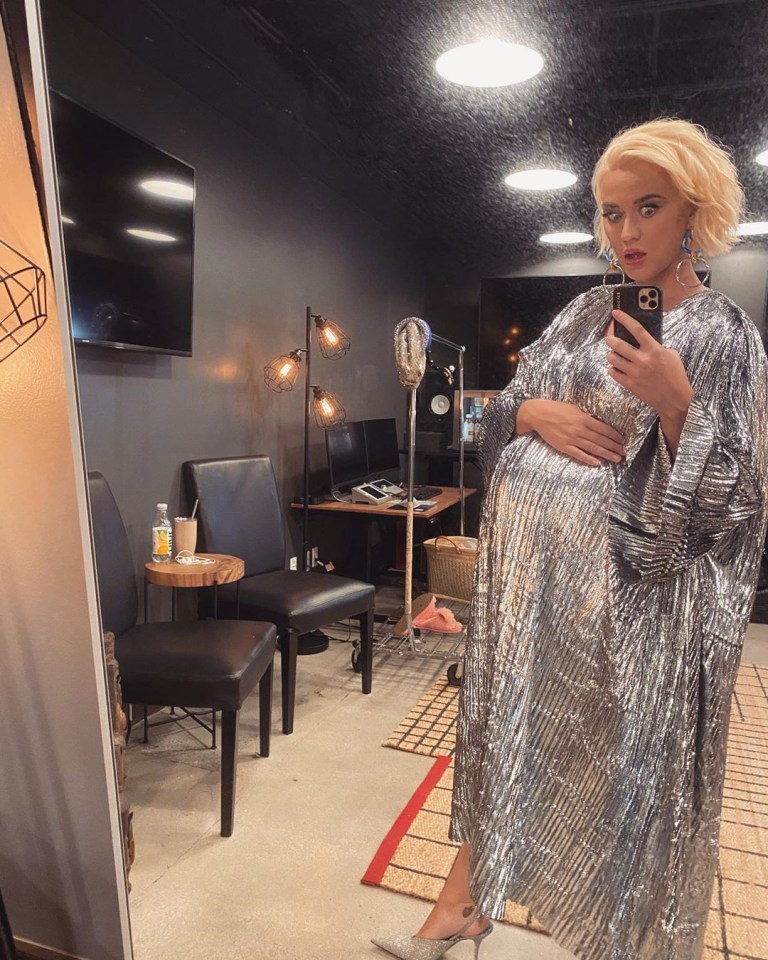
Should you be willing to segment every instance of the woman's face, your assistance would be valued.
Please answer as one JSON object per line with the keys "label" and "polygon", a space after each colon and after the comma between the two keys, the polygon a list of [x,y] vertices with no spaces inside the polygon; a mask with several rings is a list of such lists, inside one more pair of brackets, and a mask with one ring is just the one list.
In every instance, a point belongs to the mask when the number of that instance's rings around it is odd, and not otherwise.
{"label": "woman's face", "polygon": [[690,224],[693,207],[676,188],[666,171],[646,161],[628,159],[619,165],[604,172],[599,181],[600,211],[603,217],[604,228],[611,247],[626,274],[639,283],[653,283],[663,287],[674,280],[677,265],[684,255],[681,249],[681,242]]}

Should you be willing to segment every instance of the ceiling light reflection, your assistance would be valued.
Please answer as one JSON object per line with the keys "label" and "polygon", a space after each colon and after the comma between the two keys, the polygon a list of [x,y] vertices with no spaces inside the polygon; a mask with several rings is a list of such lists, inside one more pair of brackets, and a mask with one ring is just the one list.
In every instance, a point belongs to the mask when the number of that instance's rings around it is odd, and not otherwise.
{"label": "ceiling light reflection", "polygon": [[515,172],[508,175],[504,181],[507,185],[516,189],[536,191],[543,191],[561,189],[571,186],[577,182],[576,175],[568,171],[553,169],[532,169]]}
{"label": "ceiling light reflection", "polygon": [[161,179],[148,179],[140,182],[140,187],[151,194],[165,198],[187,202],[192,202],[194,198],[194,187],[188,183],[181,181]]}
{"label": "ceiling light reflection", "polygon": [[141,228],[126,228],[125,232],[134,237],[152,242],[165,243],[175,242],[179,239],[174,236],[156,231],[149,230]]}
{"label": "ceiling light reflection", "polygon": [[740,236],[755,236],[768,234],[768,222],[764,221],[763,222],[741,223],[737,229],[737,234]]}
{"label": "ceiling light reflection", "polygon": [[499,87],[523,82],[540,72],[544,63],[543,57],[537,52],[524,46],[495,39],[487,39],[460,46],[441,54],[435,64],[436,71],[447,80],[461,85],[475,87]]}
{"label": "ceiling light reflection", "polygon": [[555,245],[580,244],[589,242],[594,239],[592,234],[584,232],[574,231],[551,232],[540,236],[539,239],[542,243]]}

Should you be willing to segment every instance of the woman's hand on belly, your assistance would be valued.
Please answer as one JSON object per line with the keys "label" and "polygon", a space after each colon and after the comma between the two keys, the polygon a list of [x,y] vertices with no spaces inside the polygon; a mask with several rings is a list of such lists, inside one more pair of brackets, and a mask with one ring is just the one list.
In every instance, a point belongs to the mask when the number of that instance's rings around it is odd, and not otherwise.
{"label": "woman's hand on belly", "polygon": [[625,441],[621,434],[609,425],[589,415],[576,405],[560,401],[541,399],[531,399],[523,402],[518,409],[515,431],[518,435],[534,431],[547,443],[555,449],[578,461],[591,466],[598,466],[605,462],[619,463],[625,455]]}

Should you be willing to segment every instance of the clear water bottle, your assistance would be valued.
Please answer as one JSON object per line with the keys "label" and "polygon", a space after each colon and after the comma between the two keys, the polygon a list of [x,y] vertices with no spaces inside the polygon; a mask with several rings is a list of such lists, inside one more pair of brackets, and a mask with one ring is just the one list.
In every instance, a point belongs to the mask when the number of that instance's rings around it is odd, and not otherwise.
{"label": "clear water bottle", "polygon": [[157,563],[170,562],[172,558],[172,528],[167,512],[168,505],[164,503],[158,503],[156,516],[152,529],[152,560]]}

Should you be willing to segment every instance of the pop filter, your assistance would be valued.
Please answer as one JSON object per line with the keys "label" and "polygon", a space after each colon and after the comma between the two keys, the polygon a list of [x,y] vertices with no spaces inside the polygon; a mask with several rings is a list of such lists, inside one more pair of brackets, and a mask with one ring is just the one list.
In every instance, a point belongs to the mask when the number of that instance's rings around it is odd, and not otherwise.
{"label": "pop filter", "polygon": [[408,389],[415,390],[420,384],[425,372],[427,361],[427,352],[431,343],[431,332],[427,323],[418,317],[411,317],[403,320],[396,325],[394,337],[395,360],[398,376],[402,385]]}

